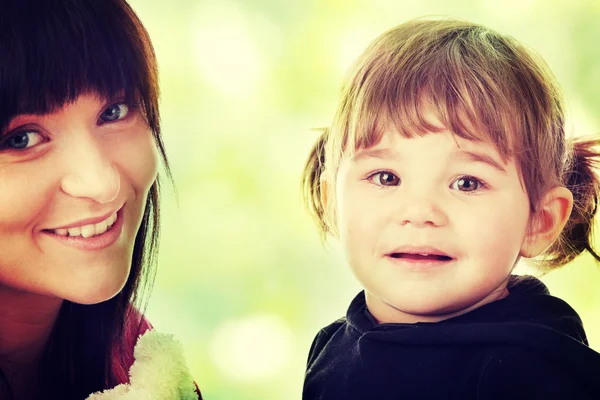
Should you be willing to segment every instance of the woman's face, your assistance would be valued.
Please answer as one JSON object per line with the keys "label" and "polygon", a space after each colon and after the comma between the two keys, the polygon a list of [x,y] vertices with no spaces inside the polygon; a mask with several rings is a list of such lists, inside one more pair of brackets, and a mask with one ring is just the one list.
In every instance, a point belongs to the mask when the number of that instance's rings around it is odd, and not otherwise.
{"label": "woman's face", "polygon": [[51,115],[17,115],[0,138],[0,290],[16,290],[66,299],[80,304],[93,304],[109,299],[121,290],[129,274],[135,238],[142,218],[148,192],[157,175],[157,152],[153,136],[139,109],[118,100],[109,101],[92,94],[84,94]]}

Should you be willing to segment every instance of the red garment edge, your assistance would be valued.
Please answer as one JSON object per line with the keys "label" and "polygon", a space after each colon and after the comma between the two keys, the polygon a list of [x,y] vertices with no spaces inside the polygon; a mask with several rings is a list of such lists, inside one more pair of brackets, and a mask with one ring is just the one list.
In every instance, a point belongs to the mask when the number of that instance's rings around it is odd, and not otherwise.
{"label": "red garment edge", "polygon": [[[112,357],[113,363],[113,375],[117,384],[129,384],[129,370],[134,361],[134,348],[139,337],[149,330],[154,329],[151,324],[137,309],[131,308],[127,315],[123,338],[123,346],[124,354],[120,354],[118,347],[114,349]],[[195,390],[200,400],[203,400],[198,386],[194,380]],[[126,362],[124,367],[120,361],[122,359]]]}

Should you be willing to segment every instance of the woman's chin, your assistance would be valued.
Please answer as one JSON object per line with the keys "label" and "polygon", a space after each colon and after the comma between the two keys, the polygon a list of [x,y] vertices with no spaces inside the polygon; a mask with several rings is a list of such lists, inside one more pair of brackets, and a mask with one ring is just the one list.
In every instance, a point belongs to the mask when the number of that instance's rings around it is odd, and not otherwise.
{"label": "woman's chin", "polygon": [[92,305],[101,303],[109,300],[116,296],[120,291],[116,291],[118,292],[97,294],[85,296],[80,296],[67,299],[73,303],[84,305]]}
{"label": "woman's chin", "polygon": [[121,281],[113,282],[105,282],[104,284],[96,285],[89,287],[82,287],[76,292],[72,292],[65,295],[63,299],[76,303],[84,305],[91,305],[100,303],[111,299],[121,292],[125,284],[125,280]]}

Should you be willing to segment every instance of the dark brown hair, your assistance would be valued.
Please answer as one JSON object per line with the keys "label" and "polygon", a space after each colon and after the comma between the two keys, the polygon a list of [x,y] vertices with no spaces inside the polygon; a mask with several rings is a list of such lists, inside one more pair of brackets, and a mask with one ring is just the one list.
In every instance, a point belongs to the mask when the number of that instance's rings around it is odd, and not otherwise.
{"label": "dark brown hair", "polygon": [[[598,139],[568,140],[565,136],[565,120],[562,96],[553,74],[541,58],[511,37],[500,34],[483,26],[460,20],[445,19],[441,20],[414,20],[401,25],[381,35],[363,53],[351,69],[332,125],[324,130],[312,149],[304,171],[302,185],[306,205],[324,235],[336,231],[335,201],[331,198],[326,208],[322,201],[322,180],[327,179],[330,188],[335,185],[335,176],[342,156],[377,144],[388,127],[395,127],[399,134],[409,137],[447,129],[459,137],[493,144],[504,160],[514,159],[529,200],[533,216],[542,197],[550,188],[560,185],[567,187],[574,195],[574,206],[569,221],[558,239],[545,253],[544,265],[548,267],[563,265],[586,249],[599,261],[600,258],[591,246],[592,227],[600,188],[594,166],[598,159]],[[443,126],[436,126],[424,115],[431,111]]]}
{"label": "dark brown hair", "polygon": [[[160,120],[158,106],[159,93],[156,61],[149,35],[132,9],[125,0],[5,0],[0,15],[0,132],[4,131],[14,116],[25,113],[43,114],[53,112],[85,92],[93,92],[109,99],[125,94],[125,101],[138,102],[153,135],[170,179],[170,172],[160,132]],[[142,305],[144,289],[151,288],[159,234],[159,180],[153,183],[148,194],[142,221],[135,239],[130,275],[122,291],[112,299],[95,305],[82,305],[65,301],[61,309],[42,363],[42,384],[46,398],[83,399],[93,392],[115,386],[112,354],[122,354],[124,326],[132,323],[139,327],[140,317],[131,304]]]}

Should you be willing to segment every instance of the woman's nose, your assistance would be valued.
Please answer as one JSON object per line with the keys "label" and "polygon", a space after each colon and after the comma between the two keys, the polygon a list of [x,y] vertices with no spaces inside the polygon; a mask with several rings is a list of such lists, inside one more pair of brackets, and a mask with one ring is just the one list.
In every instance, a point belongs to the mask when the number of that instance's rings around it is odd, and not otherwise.
{"label": "woman's nose", "polygon": [[99,142],[91,135],[77,135],[64,150],[66,171],[61,181],[61,190],[72,197],[88,198],[100,203],[108,203],[116,199],[120,189],[120,176],[119,172],[108,156],[103,150]]}

